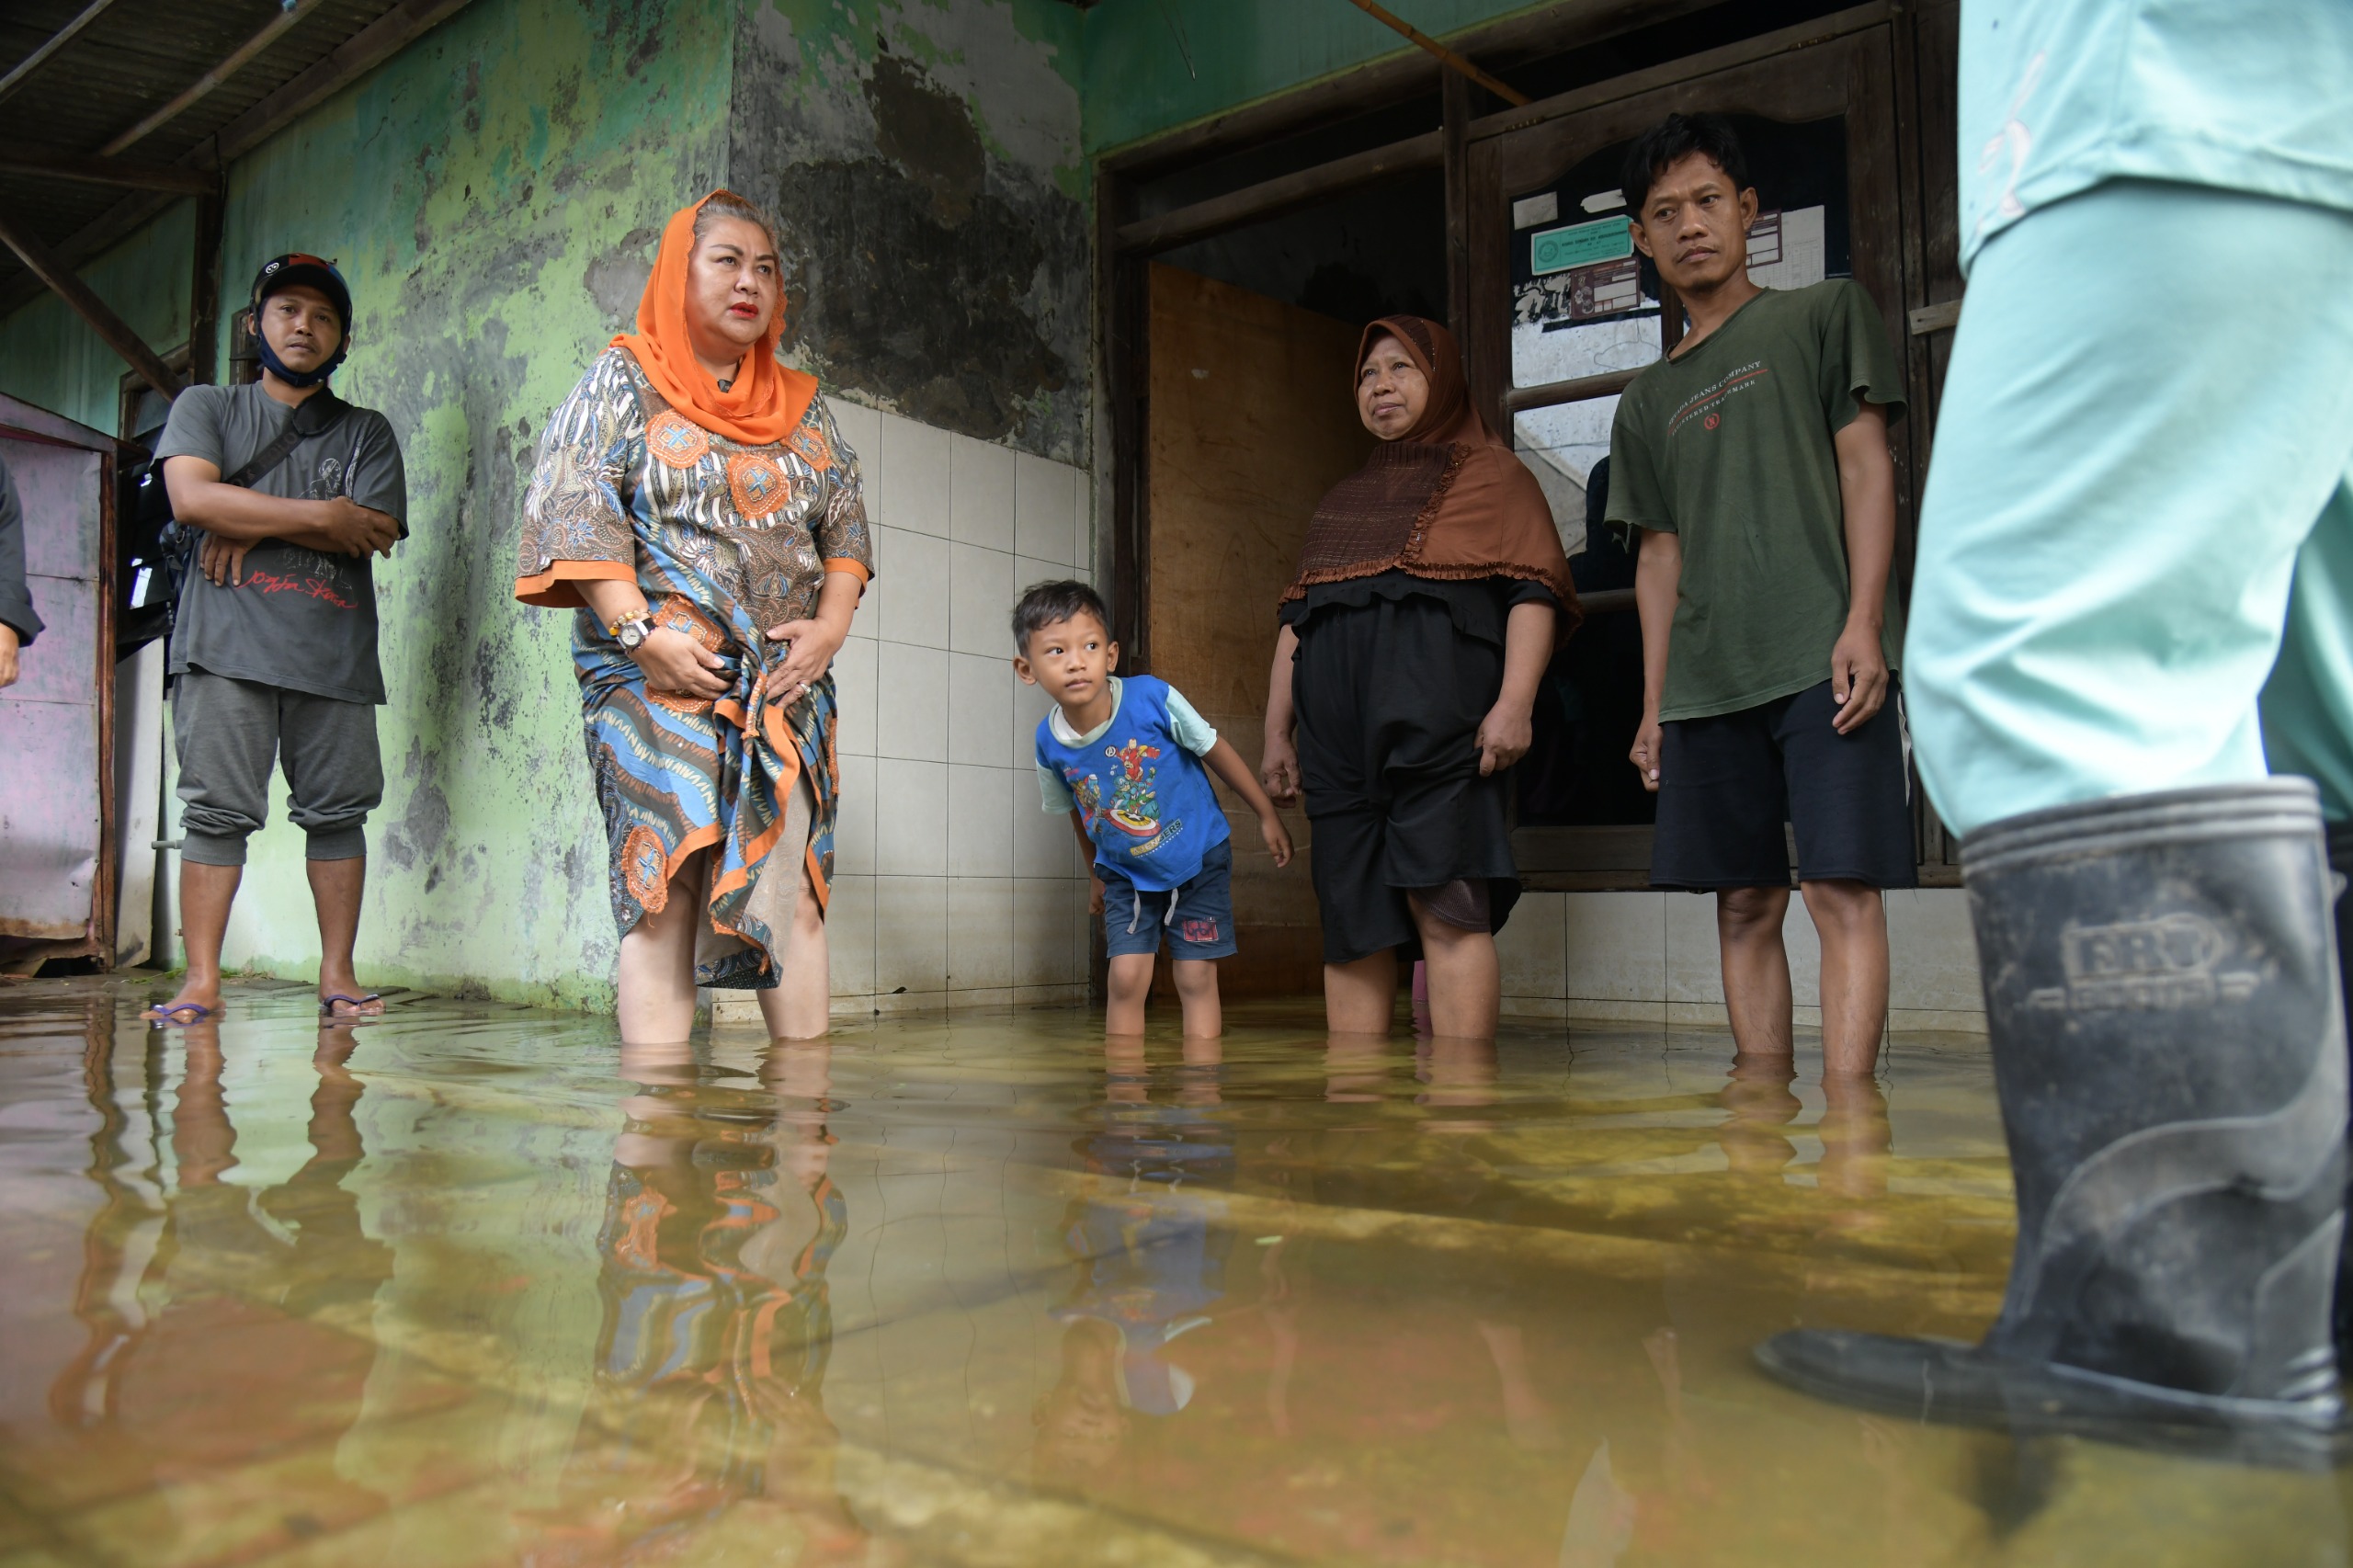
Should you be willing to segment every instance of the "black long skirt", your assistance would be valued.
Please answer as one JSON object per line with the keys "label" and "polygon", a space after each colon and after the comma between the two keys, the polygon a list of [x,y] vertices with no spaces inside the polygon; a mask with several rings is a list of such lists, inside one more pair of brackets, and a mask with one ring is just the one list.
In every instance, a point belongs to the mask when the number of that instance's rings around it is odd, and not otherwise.
{"label": "black long skirt", "polygon": [[1313,826],[1313,881],[1321,910],[1325,963],[1345,964],[1392,948],[1418,956],[1419,940],[1407,899],[1408,890],[1434,890],[1459,880],[1485,881],[1491,930],[1500,930],[1520,890],[1506,831],[1507,770],[1482,778],[1475,733],[1500,693],[1504,655],[1500,644],[1462,633],[1446,598],[1417,593],[1320,606],[1300,624],[1292,689],[1306,812]]}

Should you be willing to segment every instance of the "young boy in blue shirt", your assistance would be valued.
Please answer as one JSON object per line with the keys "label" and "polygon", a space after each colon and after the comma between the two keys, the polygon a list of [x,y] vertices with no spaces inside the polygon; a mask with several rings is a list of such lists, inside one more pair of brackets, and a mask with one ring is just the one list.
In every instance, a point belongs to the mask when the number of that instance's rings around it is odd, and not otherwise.
{"label": "young boy in blue shirt", "polygon": [[1067,812],[1092,865],[1092,912],[1104,916],[1108,960],[1108,1034],[1138,1035],[1164,930],[1169,944],[1187,1038],[1216,1037],[1222,1032],[1215,960],[1233,954],[1230,831],[1207,776],[1213,772],[1249,805],[1278,866],[1288,866],[1293,847],[1282,822],[1250,768],[1174,688],[1151,676],[1116,677],[1118,645],[1108,637],[1107,607],[1091,587],[1078,581],[1056,581],[1029,587],[1014,609],[1015,671],[1025,683],[1042,687],[1057,704],[1038,725],[1035,756],[1044,812]]}

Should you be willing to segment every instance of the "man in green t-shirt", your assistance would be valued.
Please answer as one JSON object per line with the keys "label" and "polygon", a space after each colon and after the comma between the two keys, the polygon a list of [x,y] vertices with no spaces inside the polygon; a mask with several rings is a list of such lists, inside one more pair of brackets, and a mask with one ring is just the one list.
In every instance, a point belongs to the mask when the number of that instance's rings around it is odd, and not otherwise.
{"label": "man in green t-shirt", "polygon": [[1857,283],[1839,278],[1789,291],[1762,289],[1748,278],[1745,240],[1758,206],[1735,132],[1720,117],[1673,115],[1635,142],[1622,177],[1635,241],[1688,313],[1689,327],[1673,351],[1643,372],[1621,397],[1612,437],[1608,519],[1642,530],[1635,587],[1644,642],[1644,716],[1631,758],[1658,801],[1651,878],[1656,886],[1715,892],[1724,997],[1739,1051],[1782,1056],[1791,1052],[1792,988],[1781,937],[1790,873],[1783,824],[1794,827],[1800,883],[1821,941],[1821,1008],[1826,1075],[1869,1074],[1876,1062],[1890,986],[1882,889],[1917,885],[1902,722],[1893,668],[1903,633],[1887,592],[1894,543],[1894,481],[1885,428],[1904,408],[1900,372],[1875,305]]}

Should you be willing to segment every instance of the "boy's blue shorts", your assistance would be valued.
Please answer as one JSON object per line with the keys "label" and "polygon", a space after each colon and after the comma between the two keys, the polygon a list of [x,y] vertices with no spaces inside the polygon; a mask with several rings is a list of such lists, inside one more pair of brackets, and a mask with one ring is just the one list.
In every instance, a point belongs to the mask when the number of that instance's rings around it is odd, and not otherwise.
{"label": "boy's blue shorts", "polygon": [[1174,891],[1142,891],[1120,871],[1098,862],[1094,869],[1105,891],[1104,917],[1107,956],[1156,955],[1165,934],[1174,960],[1213,960],[1235,954],[1231,883],[1232,855],[1230,838],[1207,850],[1198,875]]}

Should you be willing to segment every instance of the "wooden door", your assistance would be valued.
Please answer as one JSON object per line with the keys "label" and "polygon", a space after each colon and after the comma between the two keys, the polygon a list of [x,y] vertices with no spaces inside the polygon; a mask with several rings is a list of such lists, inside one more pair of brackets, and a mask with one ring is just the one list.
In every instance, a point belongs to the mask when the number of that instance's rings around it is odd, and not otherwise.
{"label": "wooden door", "polygon": [[[1373,439],[1356,416],[1349,369],[1360,327],[1162,264],[1150,267],[1145,482],[1149,523],[1144,608],[1154,673],[1180,691],[1255,768],[1262,752],[1263,717],[1280,594],[1294,575],[1308,518],[1325,490],[1362,463]],[[1296,809],[1285,814],[1301,856],[1279,872],[1262,847],[1255,818],[1222,790],[1233,839],[1238,954],[1220,967],[1227,995],[1317,992],[1322,982],[1320,926],[1309,878],[1307,822]]]}

